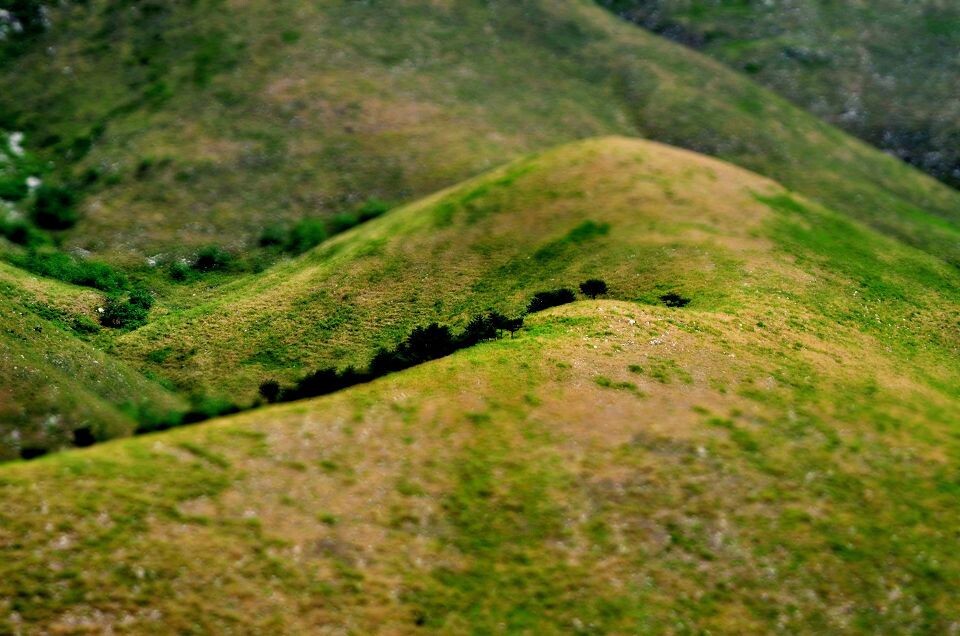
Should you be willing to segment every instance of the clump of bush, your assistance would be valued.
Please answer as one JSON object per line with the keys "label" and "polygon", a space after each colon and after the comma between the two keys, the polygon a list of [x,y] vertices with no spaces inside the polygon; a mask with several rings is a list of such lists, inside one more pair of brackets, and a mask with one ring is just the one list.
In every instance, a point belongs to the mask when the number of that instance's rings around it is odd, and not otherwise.
{"label": "clump of bush", "polygon": [[0,234],[13,243],[30,248],[36,248],[46,244],[50,241],[44,233],[36,229],[28,223],[20,220],[12,221],[0,220]]}
{"label": "clump of bush", "polygon": [[603,280],[595,279],[588,279],[580,284],[579,288],[582,294],[592,299],[596,298],[597,296],[606,294],[608,290],[607,284]]}
{"label": "clump of bush", "polygon": [[77,200],[71,191],[62,187],[44,184],[37,189],[31,215],[32,220],[38,227],[49,230],[65,230],[74,226],[79,219],[79,215],[75,207]]}
{"label": "clump of bush", "polygon": [[210,245],[200,249],[192,266],[193,269],[200,272],[223,271],[230,269],[233,265],[235,260],[234,256],[229,252],[216,245]]}
{"label": "clump of bush", "polygon": [[209,245],[200,249],[192,262],[184,260],[175,260],[167,267],[167,272],[170,279],[176,282],[187,282],[195,279],[200,275],[212,272],[221,272],[233,270],[237,267],[237,259],[232,253],[216,245]]}
{"label": "clump of bush", "polygon": [[688,305],[692,300],[676,293],[671,292],[658,297],[666,306],[670,307],[679,308]]}
{"label": "clump of bush", "polygon": [[561,288],[553,290],[537,292],[529,303],[527,309],[527,313],[535,313],[553,307],[574,302],[576,299],[576,295],[572,290],[565,288]]}
{"label": "clump of bush", "polygon": [[126,296],[119,294],[109,295],[99,319],[103,326],[114,328],[131,329],[139,327],[146,323],[149,311],[153,304],[153,299],[149,292],[141,288],[135,288]]}
{"label": "clump of bush", "polygon": [[344,232],[362,223],[373,219],[389,211],[390,205],[378,199],[371,199],[352,211],[340,213],[329,220],[310,218],[302,219],[288,229],[281,225],[273,224],[264,229],[259,239],[259,246],[279,248],[283,251],[295,255],[301,254],[311,249],[331,236]]}
{"label": "clump of bush", "polygon": [[284,250],[293,254],[301,254],[311,249],[325,240],[328,236],[326,225],[324,222],[316,219],[302,219],[293,226],[290,230],[289,235],[284,245]]}
{"label": "clump of bush", "polygon": [[77,285],[90,287],[110,293],[123,290],[128,287],[129,281],[123,273],[104,263],[92,260],[84,259],[59,251],[32,251],[22,256],[14,256],[9,259],[16,265],[33,273]]}

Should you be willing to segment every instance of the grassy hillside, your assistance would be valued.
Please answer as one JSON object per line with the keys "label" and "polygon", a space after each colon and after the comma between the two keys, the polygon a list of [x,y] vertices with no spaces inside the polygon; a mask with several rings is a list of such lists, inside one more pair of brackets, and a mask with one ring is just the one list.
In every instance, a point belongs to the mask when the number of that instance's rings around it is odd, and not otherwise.
{"label": "grassy hillside", "polygon": [[372,197],[407,202],[521,155],[568,140],[602,134],[635,134],[715,155],[775,179],[795,191],[959,264],[958,194],[825,125],[745,79],[688,50],[637,29],[584,0],[407,2],[225,2],[216,0],[177,3],[89,0],[49,8],[50,29],[13,39],[0,58],[0,126],[26,133],[26,145],[59,165],[59,179],[76,190],[83,216],[67,243],[107,254],[154,255],[216,241],[233,247],[252,244],[266,225],[308,216],[328,216]]}
{"label": "grassy hillside", "polygon": [[787,295],[810,311],[835,319],[863,321],[863,329],[880,330],[896,347],[941,345],[941,353],[956,353],[959,275],[946,265],[796,197],[772,182],[732,166],[683,150],[627,138],[606,138],[575,143],[520,161],[372,221],[256,278],[227,287],[218,298],[192,310],[173,312],[117,341],[120,355],[175,381],[182,388],[251,402],[259,382],[272,378],[288,382],[320,366],[364,365],[379,346],[393,347],[413,326],[433,321],[461,326],[478,312],[494,308],[510,315],[522,310],[534,292],[598,277],[609,282],[612,297],[654,303],[666,292],[683,293],[695,308],[735,312],[773,295]]}
{"label": "grassy hillside", "polygon": [[391,347],[413,327],[433,321],[462,326],[474,315],[492,308],[516,316],[536,291],[577,284],[593,276],[605,279],[616,297],[657,302],[661,294],[680,290],[699,307],[735,307],[742,299],[742,281],[774,268],[757,233],[769,209],[755,195],[773,196],[784,191],[773,183],[723,163],[682,150],[627,138],[606,138],[573,144],[522,160],[369,222],[253,279],[225,288],[218,297],[190,311],[173,311],[118,341],[118,353],[171,379],[184,388],[252,400],[259,382],[272,377],[288,382],[321,365],[365,365],[378,347]]}
{"label": "grassy hillside", "polygon": [[137,416],[146,411],[160,413],[183,407],[183,401],[125,364],[99,350],[84,340],[97,330],[96,309],[103,297],[93,292],[37,278],[0,263],[0,424],[0,461],[17,457],[20,453],[40,452],[74,444],[74,430],[83,429],[97,440],[128,434],[135,428]]}
{"label": "grassy hillside", "polygon": [[960,185],[960,96],[955,88],[960,70],[955,56],[946,52],[960,49],[960,5],[939,0],[873,0],[869,2],[824,2],[817,0],[714,1],[696,0],[599,0],[600,4],[657,33],[689,45],[744,72],[831,123],[907,161],[955,187]]}
{"label": "grassy hillside", "polygon": [[[674,310],[627,302],[587,301],[535,315],[516,339],[504,338],[327,398],[270,408],[195,427],[0,467],[0,631],[52,632],[300,634],[321,631],[368,633],[945,633],[960,619],[951,583],[960,575],[952,528],[957,528],[958,384],[941,384],[903,353],[885,345],[883,332],[827,315],[845,305],[887,318],[872,289],[854,285],[819,313],[788,294],[763,294],[733,313],[695,306]],[[800,285],[817,289],[829,282],[805,277]]]}

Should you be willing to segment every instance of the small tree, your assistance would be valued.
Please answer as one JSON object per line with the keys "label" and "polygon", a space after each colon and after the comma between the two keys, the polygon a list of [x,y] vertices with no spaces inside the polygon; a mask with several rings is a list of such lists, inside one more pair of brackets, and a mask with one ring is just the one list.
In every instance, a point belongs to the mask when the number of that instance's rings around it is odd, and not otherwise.
{"label": "small tree", "polygon": [[516,318],[505,321],[503,328],[511,334],[512,339],[514,335],[519,329],[521,329],[524,323],[524,318],[521,316]]}
{"label": "small tree", "polygon": [[594,299],[600,295],[606,294],[608,290],[607,284],[603,280],[595,279],[590,279],[581,283],[579,286],[580,292],[592,299]]}
{"label": "small tree", "polygon": [[485,340],[496,339],[498,330],[496,321],[499,314],[492,312],[489,314],[476,316],[469,322],[459,340],[459,346],[466,347],[471,346]]}
{"label": "small tree", "polygon": [[401,353],[413,364],[436,359],[446,356],[453,352],[455,348],[453,339],[449,327],[440,325],[435,322],[425,327],[417,327],[410,333],[401,349]]}
{"label": "small tree", "polygon": [[490,313],[490,318],[495,328],[499,331],[507,331],[511,333],[511,337],[523,326],[524,320],[522,316],[514,319],[510,319],[503,315],[496,312]]}

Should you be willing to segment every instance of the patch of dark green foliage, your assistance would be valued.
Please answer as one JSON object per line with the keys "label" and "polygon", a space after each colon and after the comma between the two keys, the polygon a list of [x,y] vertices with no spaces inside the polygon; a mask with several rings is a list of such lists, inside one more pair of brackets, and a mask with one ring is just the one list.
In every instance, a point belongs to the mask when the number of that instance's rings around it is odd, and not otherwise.
{"label": "patch of dark green foliage", "polygon": [[672,292],[659,296],[659,298],[666,306],[676,308],[686,307],[692,300],[676,293]]}
{"label": "patch of dark green foliage", "polygon": [[153,297],[147,290],[138,287],[133,289],[128,295],[116,294],[108,296],[100,318],[101,324],[106,327],[122,329],[134,329],[146,323],[149,311],[153,304]]}
{"label": "patch of dark green foliage", "polygon": [[127,277],[120,271],[105,263],[93,260],[85,259],[60,251],[45,251],[35,250],[23,255],[13,256],[9,258],[13,264],[32,273],[77,285],[95,288],[110,293],[126,289],[129,284]]}
{"label": "patch of dark green foliage", "polygon": [[351,367],[341,371],[334,368],[324,368],[305,376],[293,387],[278,389],[277,383],[271,381],[261,385],[261,396],[268,401],[278,402],[289,401],[324,395],[358,384],[368,382],[388,374],[447,356],[458,350],[470,347],[484,341],[496,339],[506,331],[512,335],[523,326],[523,317],[509,318],[497,312],[488,312],[474,317],[460,334],[454,335],[450,328],[436,323],[416,328],[394,349],[380,349],[373,357],[366,370],[358,370]]}
{"label": "patch of dark green foliage", "polygon": [[69,229],[75,225],[79,219],[79,215],[76,209],[76,198],[72,191],[66,188],[52,185],[42,185],[37,189],[31,215],[33,221],[39,228],[56,231]]}
{"label": "patch of dark green foliage", "polygon": [[582,294],[594,300],[597,296],[606,294],[608,290],[607,284],[603,280],[595,279],[588,279],[580,284],[579,288]]}
{"label": "patch of dark green foliage", "polygon": [[536,293],[528,305],[527,310],[528,313],[535,313],[553,307],[574,302],[576,299],[576,295],[572,290],[565,288],[560,288],[555,290],[541,291]]}
{"label": "patch of dark green foliage", "polygon": [[[509,318],[497,312],[491,312],[474,317],[460,334],[454,335],[449,327],[435,323],[415,328],[396,348],[379,350],[364,371],[352,367],[342,370],[323,368],[306,375],[293,386],[284,388],[273,379],[265,382],[259,386],[260,398],[267,403],[284,402],[326,395],[359,384],[368,382],[390,373],[412,367],[425,362],[447,356],[460,349],[466,348],[487,340],[494,340],[507,331],[512,335],[523,326],[523,317]],[[215,417],[240,412],[243,408],[231,402],[207,399],[197,401],[191,411],[165,414],[141,413],[135,435],[166,430],[177,426],[196,423]]]}
{"label": "patch of dark green foliage", "polygon": [[309,218],[302,219],[289,228],[279,225],[271,225],[264,229],[259,240],[260,247],[278,248],[282,251],[294,255],[299,255],[318,245],[331,236],[344,232],[360,224],[378,217],[391,209],[389,203],[376,199],[371,199],[352,211],[338,214],[328,220]]}

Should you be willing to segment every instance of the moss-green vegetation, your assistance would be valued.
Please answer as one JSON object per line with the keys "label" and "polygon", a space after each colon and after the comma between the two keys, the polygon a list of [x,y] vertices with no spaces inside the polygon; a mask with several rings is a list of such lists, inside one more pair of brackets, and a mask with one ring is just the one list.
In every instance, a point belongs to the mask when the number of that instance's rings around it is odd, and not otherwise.
{"label": "moss-green vegetation", "polygon": [[[26,133],[25,145],[55,165],[55,181],[76,190],[80,220],[66,244],[110,254],[132,250],[142,257],[164,250],[191,253],[214,239],[228,249],[255,244],[269,224],[289,227],[304,217],[330,219],[372,197],[407,202],[525,153],[575,139],[603,134],[640,135],[718,156],[763,174],[841,213],[858,218],[955,263],[960,262],[956,226],[960,197],[898,162],[847,137],[741,77],[579,0],[459,0],[437,3],[299,2],[245,3],[226,12],[217,0],[147,5],[93,0],[48,5],[50,29],[20,40],[16,51],[0,56],[0,126]],[[471,219],[480,219],[500,207],[495,194],[516,176],[505,175],[505,183],[459,200]]]}

